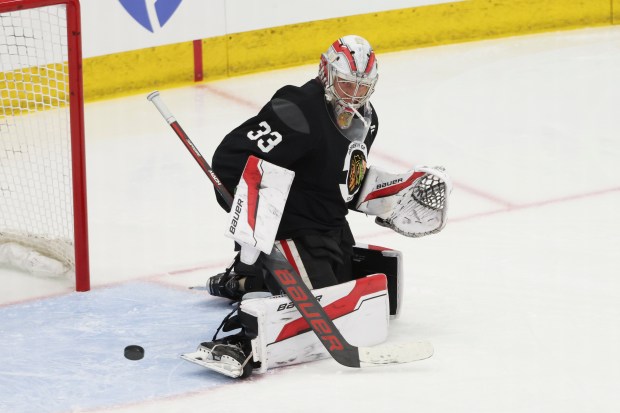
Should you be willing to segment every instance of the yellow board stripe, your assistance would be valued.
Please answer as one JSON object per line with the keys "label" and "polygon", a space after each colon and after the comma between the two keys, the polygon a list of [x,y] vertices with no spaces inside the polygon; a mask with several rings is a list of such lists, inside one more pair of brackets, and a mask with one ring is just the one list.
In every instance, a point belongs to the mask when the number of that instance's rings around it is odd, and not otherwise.
{"label": "yellow board stripe", "polygon": [[68,80],[66,64],[51,64],[46,66],[25,68],[8,72],[0,72],[0,116],[13,116],[44,108],[54,108],[64,106],[68,101]]}
{"label": "yellow board stripe", "polygon": [[[202,40],[204,81],[318,62],[320,54],[337,38],[347,34],[358,34],[367,38],[378,53],[476,40],[614,24],[620,21],[620,0],[471,0],[365,14],[232,34]],[[84,59],[84,96],[87,101],[145,92],[194,83],[193,41],[180,43]]]}
{"label": "yellow board stripe", "polygon": [[[551,31],[608,25],[620,20],[620,0],[471,0],[337,18],[233,34],[203,40],[204,79],[208,80],[318,62],[320,54],[335,39],[346,34],[358,34],[367,38],[379,53],[460,42]],[[193,82],[192,42],[128,52],[108,57],[99,57],[85,60],[85,95],[88,100],[124,94],[132,94],[159,88],[172,87]]]}
{"label": "yellow board stripe", "polygon": [[[229,60],[229,73],[234,74],[243,74],[261,70],[317,62],[321,52],[337,38],[345,34],[358,34],[367,38],[379,53],[399,50],[516,35],[611,24],[611,8],[609,0],[473,0],[467,1],[404,9],[327,20],[230,35],[228,50]],[[348,33],[342,33],[343,26]]]}

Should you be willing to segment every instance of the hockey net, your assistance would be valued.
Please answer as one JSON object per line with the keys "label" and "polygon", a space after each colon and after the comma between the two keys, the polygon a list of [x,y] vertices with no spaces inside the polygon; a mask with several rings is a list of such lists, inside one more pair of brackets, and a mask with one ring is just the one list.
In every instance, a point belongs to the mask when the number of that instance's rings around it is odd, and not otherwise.
{"label": "hockey net", "polygon": [[0,265],[16,266],[33,273],[75,273],[77,291],[85,291],[90,288],[88,254],[84,154],[84,140],[79,6],[78,0],[0,0]]}

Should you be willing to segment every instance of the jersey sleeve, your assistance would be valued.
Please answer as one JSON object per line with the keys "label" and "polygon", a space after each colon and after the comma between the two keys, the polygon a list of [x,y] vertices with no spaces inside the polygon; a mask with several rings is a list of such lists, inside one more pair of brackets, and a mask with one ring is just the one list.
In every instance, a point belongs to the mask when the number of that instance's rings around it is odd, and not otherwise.
{"label": "jersey sleeve", "polygon": [[[232,193],[238,183],[249,156],[253,155],[259,158],[288,169],[307,154],[317,148],[319,137],[312,136],[311,129],[311,122],[304,110],[303,96],[296,95],[296,88],[291,86],[281,89],[274,96],[261,110],[256,116],[249,119],[226,135],[214,153],[213,160],[213,169],[228,190]],[[218,194],[218,201],[222,207],[227,208]]]}

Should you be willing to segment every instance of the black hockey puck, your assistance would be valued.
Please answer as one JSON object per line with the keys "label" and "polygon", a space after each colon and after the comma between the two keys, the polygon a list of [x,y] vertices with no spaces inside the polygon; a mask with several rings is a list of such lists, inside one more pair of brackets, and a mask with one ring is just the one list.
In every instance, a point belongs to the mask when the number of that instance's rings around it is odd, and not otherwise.
{"label": "black hockey puck", "polygon": [[135,345],[130,345],[124,348],[124,355],[127,359],[132,360],[139,360],[143,358],[144,356],[144,350],[141,346]]}

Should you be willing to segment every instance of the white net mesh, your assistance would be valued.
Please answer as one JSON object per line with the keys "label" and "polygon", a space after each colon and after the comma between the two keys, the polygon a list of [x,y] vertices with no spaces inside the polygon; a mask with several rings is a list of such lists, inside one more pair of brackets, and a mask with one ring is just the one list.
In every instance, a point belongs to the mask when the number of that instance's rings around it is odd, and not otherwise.
{"label": "white net mesh", "polygon": [[67,59],[66,6],[60,5],[0,13],[0,98],[2,105],[0,111],[0,243],[15,242],[31,247],[46,255],[62,261],[69,269],[74,267],[71,149]]}

